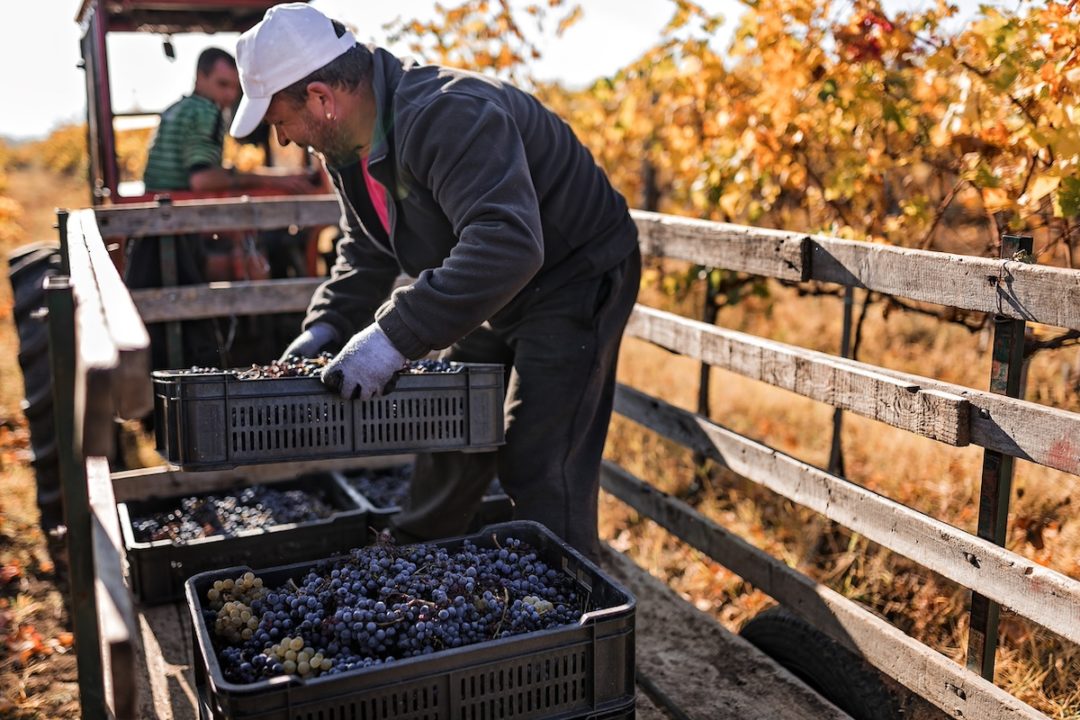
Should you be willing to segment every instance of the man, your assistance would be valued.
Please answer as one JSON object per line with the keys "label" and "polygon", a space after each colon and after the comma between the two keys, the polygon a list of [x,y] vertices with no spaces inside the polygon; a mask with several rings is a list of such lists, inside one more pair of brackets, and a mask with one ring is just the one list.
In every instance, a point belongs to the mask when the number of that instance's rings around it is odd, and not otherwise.
{"label": "man", "polygon": [[[243,137],[264,120],[275,129],[279,142],[310,146],[323,155],[341,202],[345,232],[332,273],[312,299],[302,333],[285,352],[306,355],[345,344],[323,373],[323,381],[345,395],[376,396],[406,361],[446,347],[451,360],[501,362],[509,367],[506,402],[506,444],[495,453],[422,455],[414,471],[410,501],[392,529],[399,540],[431,539],[462,533],[495,472],[515,504],[515,518],[541,521],[589,557],[598,558],[597,507],[600,462],[613,400],[615,367],[621,335],[636,296],[641,268],[636,232],[625,203],[566,124],[530,95],[493,79],[461,71],[400,61],[387,51],[360,46],[344,28],[303,3],[272,7],[261,22],[238,39],[237,56],[244,96],[230,132]],[[403,271],[417,280],[387,297],[396,276]]]}
{"label": "man", "polygon": [[[151,145],[144,174],[146,192],[192,191],[210,193],[263,188],[289,194],[316,192],[316,188],[308,174],[275,175],[239,172],[222,167],[223,146],[226,127],[225,113],[231,113],[241,95],[235,59],[221,48],[208,48],[198,56],[194,89],[163,112]],[[177,284],[194,284],[216,280],[263,279],[269,270],[266,258],[255,248],[252,237],[222,232],[212,237],[183,237],[176,242],[175,261]],[[183,322],[184,364],[219,366],[230,357],[226,351],[237,329],[220,328],[215,320]],[[161,287],[162,281],[159,239],[147,238],[129,244],[124,279],[130,288]],[[153,367],[169,367],[163,326],[151,327]],[[265,359],[267,350],[249,346],[243,349]],[[265,319],[248,319],[248,324],[260,328]],[[237,358],[252,359],[240,354]],[[267,336],[265,331],[255,335]]]}
{"label": "man", "polygon": [[315,189],[306,175],[286,175],[280,176],[238,172],[222,167],[223,144],[226,127],[225,114],[233,109],[240,97],[240,86],[235,60],[229,53],[218,48],[208,48],[201,53],[197,61],[195,86],[192,94],[183,97],[162,113],[159,126],[151,144],[144,173],[146,192],[178,190],[209,192],[261,188],[276,189],[286,193],[310,193]]}

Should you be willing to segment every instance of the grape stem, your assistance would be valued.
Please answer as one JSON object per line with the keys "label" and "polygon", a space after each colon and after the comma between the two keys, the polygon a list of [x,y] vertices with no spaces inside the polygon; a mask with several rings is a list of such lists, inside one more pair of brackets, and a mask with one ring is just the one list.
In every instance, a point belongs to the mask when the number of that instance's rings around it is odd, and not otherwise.
{"label": "grape stem", "polygon": [[503,589],[504,601],[504,611],[500,620],[493,633],[492,637],[493,639],[498,638],[502,625],[506,618],[509,608],[509,595],[508,590],[505,586]]}

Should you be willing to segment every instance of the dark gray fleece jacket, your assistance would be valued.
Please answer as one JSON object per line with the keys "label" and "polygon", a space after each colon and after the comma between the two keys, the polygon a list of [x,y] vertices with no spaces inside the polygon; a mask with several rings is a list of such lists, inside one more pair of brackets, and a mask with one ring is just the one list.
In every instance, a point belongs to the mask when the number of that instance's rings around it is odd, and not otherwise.
{"label": "dark gray fleece jacket", "polygon": [[[347,339],[375,319],[400,352],[414,359],[452,344],[487,320],[497,329],[520,321],[534,302],[569,283],[596,277],[627,257],[637,245],[637,234],[625,201],[565,123],[529,94],[489,77],[440,67],[410,65],[381,49],[373,49],[373,84],[378,113],[376,134],[369,158],[369,174],[388,189],[389,234],[378,218],[358,163],[330,171],[343,211],[343,238],[329,279],[315,293],[303,326],[328,321]],[[417,279],[386,297],[401,270]]]}

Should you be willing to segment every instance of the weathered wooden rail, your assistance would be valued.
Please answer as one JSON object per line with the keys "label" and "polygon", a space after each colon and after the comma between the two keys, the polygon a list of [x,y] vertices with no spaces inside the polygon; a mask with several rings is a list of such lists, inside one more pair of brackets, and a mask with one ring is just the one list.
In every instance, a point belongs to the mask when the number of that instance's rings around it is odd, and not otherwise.
{"label": "weathered wooden rail", "polygon": [[[213,489],[235,482],[236,472],[190,474],[163,469],[107,474],[112,416],[136,417],[150,409],[146,323],[305,309],[318,280],[295,280],[216,284],[126,292],[110,262],[101,236],[124,238],[246,228],[337,224],[337,201],[325,197],[294,200],[222,200],[82,211],[60,219],[70,277],[51,281],[49,295],[59,439],[70,438],[72,451],[62,467],[67,507],[86,508],[87,522],[70,526],[81,688],[87,717],[126,716],[137,704],[132,683],[141,629],[135,626],[137,611],[123,588],[114,501]],[[756,337],[638,305],[626,333],[697,360],[955,447],[976,444],[986,449],[998,485],[991,499],[1007,502],[1008,474],[995,459],[1017,457],[1076,475],[1080,473],[1080,415]],[[1003,605],[1072,641],[1080,643],[1080,583],[1000,547],[1001,525],[977,537],[948,525],[638,390],[620,385],[616,398],[617,413],[966,587],[989,602]],[[995,315],[1019,325],[1028,321],[1080,330],[1080,271],[1038,267],[1014,258],[995,260],[902,249],[802,234],[698,221],[634,211],[644,253],[795,282],[822,281]],[[618,466],[607,463],[601,475],[604,489],[795,611],[902,684],[954,717],[1013,718],[1042,716],[972,670],[953,663],[865,609],[794,570]],[[660,667],[642,670],[648,691],[641,717],[715,717],[709,708],[677,707],[681,689],[648,680]],[[289,478],[314,467],[293,465],[259,468],[261,482]],[[94,637],[107,649],[105,669],[91,657]],[[776,717],[827,716],[835,711],[816,706],[812,715],[773,711]],[[808,691],[791,677],[776,686],[796,695]],[[970,648],[983,664],[970,663],[985,674],[986,644]],[[992,656],[994,622],[985,622]]]}
{"label": "weathered wooden rail", "polygon": [[968,534],[686,411],[627,387],[617,389],[616,412],[725,466],[739,474],[973,590],[973,616],[967,669],[956,665],[864,609],[773,558],[617,466],[605,465],[602,485],[626,503],[803,616],[898,681],[954,717],[1007,718],[1043,716],[983,678],[993,676],[997,602],[1075,642],[1080,641],[1080,582],[1003,549],[1013,456],[1077,475],[1080,471],[1080,415],[1016,399],[1025,320],[1074,329],[1080,324],[1080,271],[1038,267],[1025,262],[1016,239],[1006,259],[993,260],[902,249],[815,236],[636,213],[643,250],[649,254],[785,280],[830,282],[957,308],[993,313],[996,317],[992,392],[979,391],[751,336],[638,306],[626,333],[703,362],[950,445],[978,444],[986,448],[978,536]]}

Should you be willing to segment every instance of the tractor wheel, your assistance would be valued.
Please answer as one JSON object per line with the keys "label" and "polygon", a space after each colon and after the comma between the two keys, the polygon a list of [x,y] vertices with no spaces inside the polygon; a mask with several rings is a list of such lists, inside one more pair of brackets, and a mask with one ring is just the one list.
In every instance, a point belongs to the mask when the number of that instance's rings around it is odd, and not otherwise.
{"label": "tractor wheel", "polygon": [[44,279],[59,273],[60,253],[57,244],[39,243],[18,249],[8,256],[9,268],[8,277],[13,293],[15,323],[19,339],[18,359],[24,380],[24,398],[22,408],[28,420],[33,457],[32,461],[37,483],[37,498],[43,530],[52,530],[63,523],[63,515],[58,457],[53,410],[48,328],[44,314],[45,302]]}
{"label": "tractor wheel", "polygon": [[777,606],[759,613],[741,629],[740,635],[771,657],[817,692],[856,720],[895,720],[902,717],[896,701],[886,687],[877,671],[862,658],[786,608]]}

